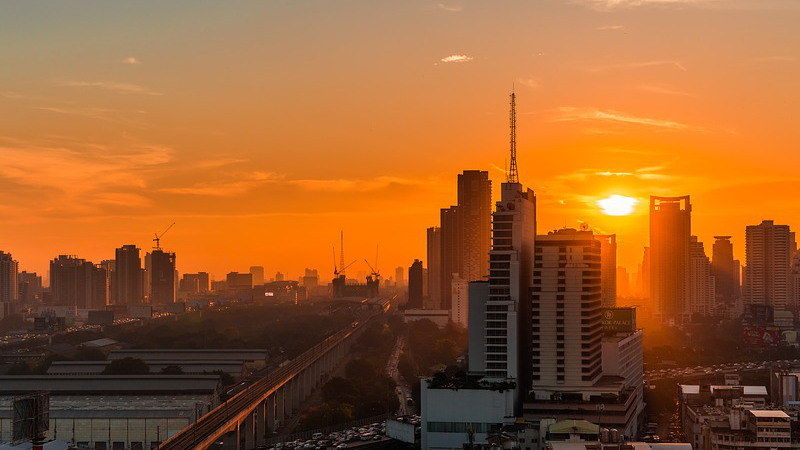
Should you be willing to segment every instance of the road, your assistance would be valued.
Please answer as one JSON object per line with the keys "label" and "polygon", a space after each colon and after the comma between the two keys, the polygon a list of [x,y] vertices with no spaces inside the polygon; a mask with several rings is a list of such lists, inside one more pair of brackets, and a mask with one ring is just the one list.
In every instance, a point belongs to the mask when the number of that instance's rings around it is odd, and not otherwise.
{"label": "road", "polygon": [[654,370],[648,371],[644,373],[645,382],[649,383],[676,378],[715,375],[722,375],[726,373],[739,373],[749,371],[767,370],[771,364],[786,365],[800,365],[800,360],[796,359],[794,360],[783,360],[751,362],[726,363],[709,366],[686,367]]}
{"label": "road", "polygon": [[399,413],[402,415],[406,415],[414,412],[409,410],[413,408],[407,405],[406,399],[411,396],[410,389],[399,373],[398,368],[399,360],[405,345],[405,335],[403,334],[398,337],[395,344],[386,366],[386,372],[391,378],[395,380],[396,384],[395,392],[398,398],[400,404]]}

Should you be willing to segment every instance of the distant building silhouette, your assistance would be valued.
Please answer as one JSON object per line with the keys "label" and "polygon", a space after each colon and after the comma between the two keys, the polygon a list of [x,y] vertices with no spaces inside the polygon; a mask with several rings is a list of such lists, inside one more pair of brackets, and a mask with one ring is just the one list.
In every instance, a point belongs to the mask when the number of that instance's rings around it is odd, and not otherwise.
{"label": "distant building silhouette", "polygon": [[440,258],[440,308],[444,310],[450,310],[452,294],[451,289],[451,284],[454,273],[459,273],[460,266],[462,261],[461,229],[459,216],[460,212],[458,206],[452,206],[449,208],[440,209],[440,243],[441,247]]}
{"label": "distant building silhouette", "polygon": [[42,277],[34,272],[29,272],[23,271],[18,274],[17,280],[18,290],[17,294],[19,302],[24,303],[32,302],[36,300],[41,299],[43,290]]}
{"label": "distant building silhouette", "polygon": [[626,268],[622,266],[618,266],[616,269],[616,288],[618,297],[627,297],[631,295],[630,286],[630,276],[628,273]]}
{"label": "distant building silhouette", "polygon": [[602,303],[603,307],[615,307],[617,303],[617,270],[616,259],[617,249],[616,234],[611,234],[607,235],[595,234],[594,236],[601,244],[601,268],[602,290]]}
{"label": "distant building silhouette", "polygon": [[405,284],[404,268],[402,267],[397,267],[395,270],[395,277],[396,285],[399,289],[404,287],[406,283]]}
{"label": "distant building silhouette", "polygon": [[[227,274],[226,279],[226,284],[228,289],[252,289],[254,286],[254,277],[252,273],[244,273],[232,272]],[[278,281],[284,281],[282,280],[275,280]]]}
{"label": "distant building silhouette", "polygon": [[440,227],[431,227],[427,229],[427,256],[428,296],[433,303],[441,304],[441,278],[442,274],[441,265],[441,231]]}
{"label": "distant building silhouette", "polygon": [[734,258],[733,244],[730,242],[731,236],[714,236],[715,240],[712,251],[711,272],[714,277],[716,302],[719,305],[724,305],[729,310],[733,309],[740,295],[740,262]]}
{"label": "distant building silhouette", "polygon": [[11,304],[18,300],[18,262],[14,260],[11,254],[0,251],[0,302],[3,302]]}
{"label": "distant building silhouette", "polygon": [[745,306],[754,305],[767,305],[777,310],[786,309],[789,305],[790,293],[790,265],[793,249],[795,245],[795,237],[788,225],[776,225],[770,220],[764,220],[760,225],[746,226],[746,265],[744,271],[744,302]]}
{"label": "distant building silhouette", "polygon": [[125,245],[116,249],[114,265],[112,274],[110,274],[113,303],[125,305],[138,305],[143,303],[144,299],[142,275],[142,271],[141,250],[134,245]]}
{"label": "distant building silhouette", "polygon": [[690,241],[690,260],[689,303],[691,313],[703,316],[711,316],[716,314],[716,309],[715,282],[712,274],[710,261],[705,252],[703,243],[699,241],[696,236],[691,236]]}
{"label": "distant building silhouette", "polygon": [[175,302],[176,296],[176,283],[175,279],[176,275],[175,269],[176,265],[176,257],[175,253],[166,252],[161,249],[154,249],[150,254],[151,261],[150,280],[150,304],[171,304]]}
{"label": "distant building silhouette", "polygon": [[650,296],[653,306],[654,317],[664,323],[680,324],[689,319],[690,238],[691,234],[691,206],[689,196],[677,197],[661,197],[651,196],[650,201]]}
{"label": "distant building silhouette", "polygon": [[265,282],[265,272],[264,267],[260,266],[251,266],[248,273],[252,274],[253,282],[253,286],[262,286]]}
{"label": "distant building silhouette", "polygon": [[408,297],[407,308],[420,309],[423,307],[423,265],[422,261],[415,259],[408,271]]}
{"label": "distant building silhouette", "polygon": [[302,278],[302,284],[308,289],[316,288],[319,284],[319,277],[318,270],[314,269],[310,269],[306,268],[304,274]]}
{"label": "distant building silhouette", "polygon": [[60,255],[50,263],[50,280],[54,306],[74,306],[80,309],[89,309],[96,310],[105,309],[108,304],[109,290],[107,270],[98,265],[94,265],[90,262],[71,255]]}

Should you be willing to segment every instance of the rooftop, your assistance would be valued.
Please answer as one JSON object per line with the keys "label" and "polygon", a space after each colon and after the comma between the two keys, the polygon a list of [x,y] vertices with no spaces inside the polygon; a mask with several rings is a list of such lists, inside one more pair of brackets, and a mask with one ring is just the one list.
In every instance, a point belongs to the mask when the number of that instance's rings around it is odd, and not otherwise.
{"label": "rooftop", "polygon": [[0,376],[0,394],[9,395],[39,391],[50,391],[51,395],[79,394],[96,395],[105,393],[128,394],[158,393],[164,395],[184,393],[214,393],[218,388],[220,381],[218,375],[154,375],[44,375]]}

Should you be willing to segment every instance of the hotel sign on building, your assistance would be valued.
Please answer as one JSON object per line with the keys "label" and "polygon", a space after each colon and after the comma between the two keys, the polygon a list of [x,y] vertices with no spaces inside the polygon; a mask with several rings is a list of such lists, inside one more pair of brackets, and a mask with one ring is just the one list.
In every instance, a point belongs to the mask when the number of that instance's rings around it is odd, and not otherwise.
{"label": "hotel sign on building", "polygon": [[615,307],[611,308],[601,308],[601,314],[603,331],[608,333],[627,332],[632,332],[636,330],[636,311],[634,307]]}

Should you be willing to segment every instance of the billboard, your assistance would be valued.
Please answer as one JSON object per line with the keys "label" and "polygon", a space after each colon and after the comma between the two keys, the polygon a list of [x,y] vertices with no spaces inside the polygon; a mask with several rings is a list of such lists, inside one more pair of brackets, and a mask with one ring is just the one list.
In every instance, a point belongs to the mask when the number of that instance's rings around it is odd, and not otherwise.
{"label": "billboard", "polygon": [[636,311],[635,307],[616,307],[612,308],[601,308],[601,316],[603,331],[612,333],[619,332],[632,332],[636,330]]}
{"label": "billboard", "polygon": [[766,347],[779,345],[780,340],[780,334],[777,327],[766,327],[750,325],[743,326],[743,342],[749,346]]}

